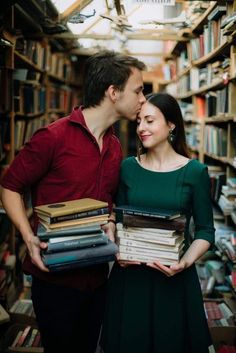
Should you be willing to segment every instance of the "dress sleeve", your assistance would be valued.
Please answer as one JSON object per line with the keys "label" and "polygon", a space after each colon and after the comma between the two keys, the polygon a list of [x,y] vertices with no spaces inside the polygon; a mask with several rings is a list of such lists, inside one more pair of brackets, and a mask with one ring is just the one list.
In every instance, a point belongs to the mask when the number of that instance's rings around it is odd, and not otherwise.
{"label": "dress sleeve", "polygon": [[206,165],[201,171],[197,178],[195,185],[194,183],[193,198],[193,217],[195,226],[195,230],[194,239],[203,239],[207,241],[212,244],[214,243],[215,231],[213,219],[213,215],[211,195],[211,186],[209,174]]}

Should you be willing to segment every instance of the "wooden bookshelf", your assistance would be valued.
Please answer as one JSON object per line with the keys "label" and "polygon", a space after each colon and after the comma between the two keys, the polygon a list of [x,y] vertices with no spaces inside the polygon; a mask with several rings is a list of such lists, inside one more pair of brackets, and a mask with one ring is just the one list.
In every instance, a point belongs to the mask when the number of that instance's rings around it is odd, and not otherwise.
{"label": "wooden bookshelf", "polygon": [[[236,185],[232,187],[232,178],[236,178],[236,82],[235,78],[236,68],[235,24],[230,22],[225,26],[228,17],[236,11],[236,1],[229,2],[225,1],[217,2],[210,2],[208,8],[195,24],[188,36],[188,42],[176,43],[167,57],[164,65],[169,65],[169,76],[173,79],[161,89],[170,93],[175,92],[184,116],[187,141],[192,152],[193,157],[208,165],[212,184],[212,196],[213,202],[221,212],[224,223],[234,233],[236,229],[236,196],[234,192]],[[235,267],[234,261],[227,253],[218,251],[219,255],[224,263],[226,274],[230,275]],[[224,236],[229,237],[230,231],[225,231]],[[236,299],[236,293],[234,289],[232,294]],[[176,70],[173,76],[173,66]]]}

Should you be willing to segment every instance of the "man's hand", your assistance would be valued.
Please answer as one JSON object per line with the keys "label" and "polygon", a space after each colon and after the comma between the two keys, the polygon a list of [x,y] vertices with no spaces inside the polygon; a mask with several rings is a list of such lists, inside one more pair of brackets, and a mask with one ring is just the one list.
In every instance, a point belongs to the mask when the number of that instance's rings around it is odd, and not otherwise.
{"label": "man's hand", "polygon": [[47,244],[44,242],[40,242],[39,238],[36,236],[32,236],[29,241],[26,242],[26,243],[32,263],[36,266],[41,270],[45,272],[49,272],[48,268],[43,264],[41,257],[41,250],[45,249],[47,248]]}

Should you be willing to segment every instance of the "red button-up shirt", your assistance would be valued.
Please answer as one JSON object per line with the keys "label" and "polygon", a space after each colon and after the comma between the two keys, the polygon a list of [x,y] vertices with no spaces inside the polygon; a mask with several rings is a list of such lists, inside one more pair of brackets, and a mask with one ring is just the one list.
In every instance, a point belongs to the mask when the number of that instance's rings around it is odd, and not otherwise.
{"label": "red button-up shirt", "polygon": [[[118,182],[120,163],[122,158],[121,147],[117,138],[113,133],[113,129],[109,128],[103,137],[103,147],[101,152],[95,138],[87,127],[81,109],[76,107],[70,116],[60,119],[44,128],[39,129],[16,157],[5,175],[1,183],[3,187],[22,194],[30,187],[32,198],[32,206],[65,201],[81,198],[88,197],[108,202],[111,209]],[[29,256],[27,256],[23,267],[25,271],[45,280],[84,289],[93,288],[103,283],[106,279],[108,266],[103,264],[63,273],[44,273],[31,263]],[[37,220],[35,216],[34,223],[34,231],[36,230]]]}

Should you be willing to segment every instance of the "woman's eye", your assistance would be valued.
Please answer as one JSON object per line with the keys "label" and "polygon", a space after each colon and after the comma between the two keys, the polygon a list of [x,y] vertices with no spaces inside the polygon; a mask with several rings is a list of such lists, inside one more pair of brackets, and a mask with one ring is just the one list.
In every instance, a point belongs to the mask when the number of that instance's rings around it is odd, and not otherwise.
{"label": "woman's eye", "polygon": [[152,120],[148,120],[147,123],[152,123],[154,121]]}

